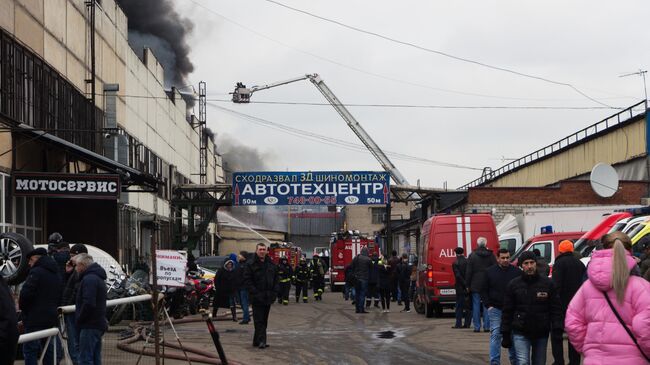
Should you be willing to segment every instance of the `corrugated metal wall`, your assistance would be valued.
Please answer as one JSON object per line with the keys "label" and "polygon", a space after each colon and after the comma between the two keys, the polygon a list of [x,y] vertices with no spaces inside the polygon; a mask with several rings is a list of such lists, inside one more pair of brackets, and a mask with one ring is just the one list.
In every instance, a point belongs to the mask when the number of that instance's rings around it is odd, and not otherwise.
{"label": "corrugated metal wall", "polygon": [[646,122],[645,118],[638,121],[582,144],[576,146],[566,151],[501,177],[488,185],[494,187],[537,187],[544,186],[581,175],[590,172],[594,165],[600,162],[611,164],[620,163],[646,154]]}

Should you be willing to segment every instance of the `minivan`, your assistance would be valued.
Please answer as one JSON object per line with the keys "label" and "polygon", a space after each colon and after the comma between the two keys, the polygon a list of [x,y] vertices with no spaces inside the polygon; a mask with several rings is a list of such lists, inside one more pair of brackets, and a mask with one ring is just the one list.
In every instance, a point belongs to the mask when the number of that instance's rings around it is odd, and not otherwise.
{"label": "minivan", "polygon": [[456,301],[455,280],[452,265],[456,259],[455,251],[456,247],[462,247],[468,257],[477,247],[477,240],[481,237],[487,238],[487,248],[495,252],[499,249],[499,242],[494,221],[490,214],[467,214],[465,215],[435,215],[428,219],[422,227],[418,253],[419,263],[417,269],[416,294],[414,300],[414,306],[417,312],[428,317],[441,316],[444,307],[453,307]]}

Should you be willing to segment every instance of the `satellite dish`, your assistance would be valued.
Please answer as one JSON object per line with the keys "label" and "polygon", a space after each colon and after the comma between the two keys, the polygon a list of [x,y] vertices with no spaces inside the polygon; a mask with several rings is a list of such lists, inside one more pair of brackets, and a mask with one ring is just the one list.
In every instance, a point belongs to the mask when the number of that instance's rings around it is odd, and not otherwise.
{"label": "satellite dish", "polygon": [[598,196],[608,198],[614,195],[618,190],[619,180],[617,172],[611,165],[603,163],[598,163],[593,168],[590,175],[590,179],[591,187]]}

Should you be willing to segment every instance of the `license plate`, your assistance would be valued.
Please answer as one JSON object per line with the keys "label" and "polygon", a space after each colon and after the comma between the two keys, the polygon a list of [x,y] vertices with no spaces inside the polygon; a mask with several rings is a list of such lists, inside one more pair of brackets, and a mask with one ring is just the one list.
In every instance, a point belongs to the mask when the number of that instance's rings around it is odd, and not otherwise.
{"label": "license plate", "polygon": [[440,291],[440,295],[454,295],[456,294],[455,289],[441,289]]}

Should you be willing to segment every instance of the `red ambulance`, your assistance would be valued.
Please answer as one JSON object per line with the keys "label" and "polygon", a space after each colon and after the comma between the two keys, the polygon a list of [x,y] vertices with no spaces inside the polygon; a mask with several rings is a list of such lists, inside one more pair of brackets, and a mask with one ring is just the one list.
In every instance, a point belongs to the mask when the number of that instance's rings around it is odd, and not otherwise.
{"label": "red ambulance", "polygon": [[499,248],[499,242],[494,221],[490,214],[468,214],[464,215],[434,215],[426,221],[422,228],[418,251],[419,261],[414,306],[417,312],[428,317],[441,316],[444,307],[453,308],[456,300],[455,283],[455,278],[452,267],[456,256],[454,250],[458,247],[462,247],[467,257],[477,248],[477,240],[481,237],[487,238],[487,248],[496,253]]}
{"label": "red ambulance", "polygon": [[345,284],[345,268],[352,263],[353,258],[360,253],[362,248],[367,247],[370,255],[379,254],[379,246],[375,243],[373,239],[359,234],[358,231],[349,231],[347,232],[332,234],[330,248],[331,287],[332,291],[342,291]]}

